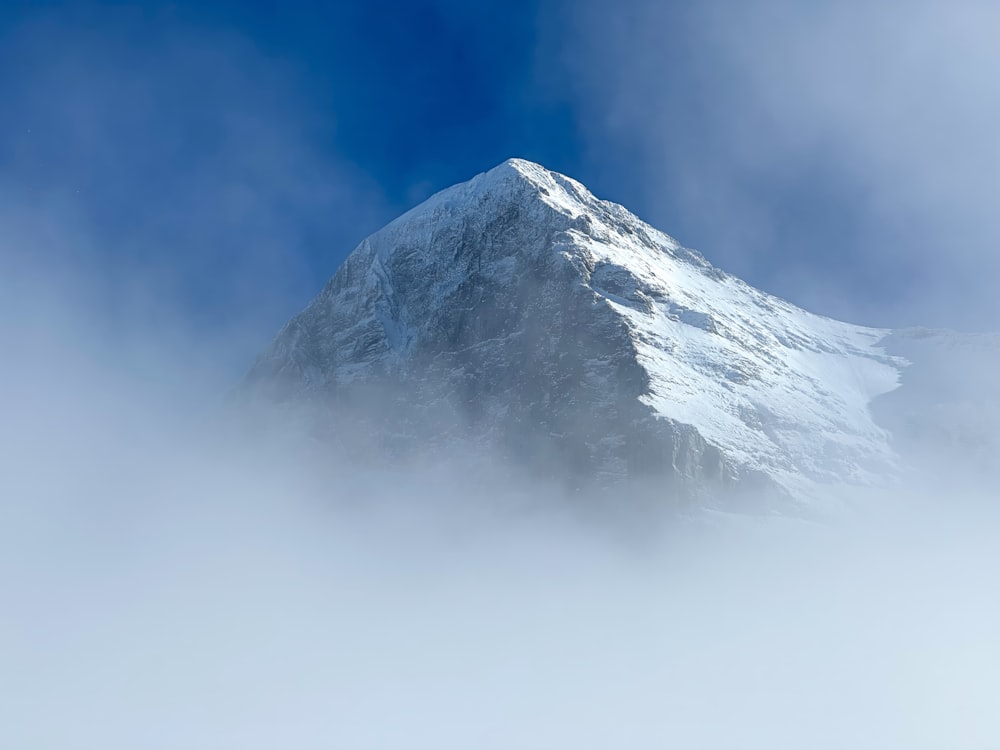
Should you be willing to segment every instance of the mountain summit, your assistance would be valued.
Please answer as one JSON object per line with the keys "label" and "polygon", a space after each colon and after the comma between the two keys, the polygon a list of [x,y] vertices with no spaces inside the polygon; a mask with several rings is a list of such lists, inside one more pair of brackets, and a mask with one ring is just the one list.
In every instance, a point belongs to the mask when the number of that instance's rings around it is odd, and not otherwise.
{"label": "mountain summit", "polygon": [[869,404],[898,386],[907,361],[880,346],[891,331],[844,323],[809,313],[728,275],[616,204],[595,198],[581,183],[528,161],[512,159],[471,180],[438,193],[364,240],[311,303],[284,327],[248,373],[242,389],[258,401],[298,410],[313,433],[342,447],[374,445],[401,454],[454,447],[484,449],[524,469],[580,485],[641,487],[666,498],[707,500],[724,492],[808,498],[828,486],[876,484],[896,472],[898,461],[890,431],[876,422]]}

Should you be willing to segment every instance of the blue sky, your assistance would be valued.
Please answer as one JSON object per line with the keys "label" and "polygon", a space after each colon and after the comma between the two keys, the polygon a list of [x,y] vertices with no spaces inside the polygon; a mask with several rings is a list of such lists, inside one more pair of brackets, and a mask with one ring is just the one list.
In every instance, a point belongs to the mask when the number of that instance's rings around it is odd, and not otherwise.
{"label": "blue sky", "polygon": [[180,317],[190,331],[231,335],[237,358],[247,357],[317,290],[359,240],[423,197],[516,155],[577,177],[601,197],[616,200],[748,282],[819,312],[874,325],[937,325],[971,329],[999,328],[996,195],[1000,195],[1000,57],[987,30],[1000,27],[1000,11],[988,3],[882,2],[872,9],[849,3],[727,2],[488,2],[252,3],[248,2],[68,3],[4,2],[0,15],[0,267],[97,308],[113,330]]}

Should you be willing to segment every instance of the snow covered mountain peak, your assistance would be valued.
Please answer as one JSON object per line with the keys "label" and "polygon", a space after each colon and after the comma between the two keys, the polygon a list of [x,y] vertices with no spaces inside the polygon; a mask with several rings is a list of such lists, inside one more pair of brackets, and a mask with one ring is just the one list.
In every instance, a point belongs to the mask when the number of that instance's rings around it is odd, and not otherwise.
{"label": "snow covered mountain peak", "polygon": [[875,484],[894,474],[897,463],[889,432],[874,421],[869,404],[897,387],[906,361],[879,346],[890,331],[847,324],[811,314],[732,277],[620,206],[594,197],[581,183],[528,161],[512,158],[493,169],[435,195],[363,241],[314,300],[281,331],[248,374],[244,388],[274,401],[310,403],[314,421],[327,425],[329,435],[370,434],[382,446],[479,445],[543,473],[561,475],[570,483],[659,488],[664,495],[705,498],[721,489],[809,498],[832,484]]}
{"label": "snow covered mountain peak", "polygon": [[597,201],[585,186],[573,179],[547,169],[541,165],[524,159],[510,158],[492,169],[477,176],[468,182],[455,186],[455,188],[466,187],[471,190],[488,190],[502,195],[505,191],[515,194],[525,189],[536,193],[554,207],[561,207],[572,213],[574,204],[577,204],[577,211],[585,209],[587,203]]}
{"label": "snow covered mountain peak", "polygon": [[[440,191],[393,221],[373,236],[406,234],[413,235],[449,222],[451,217],[476,213],[495,215],[504,210],[517,210],[524,221],[539,227],[547,224],[554,229],[575,232],[612,244],[617,242],[617,237],[635,236],[640,241],[627,246],[643,255],[669,253],[721,277],[726,275],[714,268],[696,251],[683,247],[673,238],[649,226],[619,204],[597,198],[580,182],[527,160],[512,158],[466,182]],[[390,251],[394,244],[381,242],[382,251]],[[540,245],[541,250],[549,251],[553,247]],[[643,259],[637,255],[636,260],[641,263]]]}

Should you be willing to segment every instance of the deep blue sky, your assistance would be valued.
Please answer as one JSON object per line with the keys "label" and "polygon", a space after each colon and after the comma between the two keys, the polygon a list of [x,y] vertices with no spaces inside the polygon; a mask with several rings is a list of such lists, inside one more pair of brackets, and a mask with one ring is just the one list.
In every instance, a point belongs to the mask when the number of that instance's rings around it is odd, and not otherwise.
{"label": "deep blue sky", "polygon": [[476,2],[254,3],[250,2],[77,3],[5,2],[0,10],[0,250],[24,274],[59,268],[111,317],[182,315],[192,328],[222,331],[241,325],[248,353],[315,292],[361,238],[427,195],[518,155],[583,180],[599,196],[615,200],[749,282],[820,312],[878,325],[936,324],[970,328],[1000,328],[990,277],[999,267],[992,205],[1000,150],[996,149],[998,53],[982,30],[1000,18],[985,4],[885,3],[869,11],[842,3],[749,2]]}

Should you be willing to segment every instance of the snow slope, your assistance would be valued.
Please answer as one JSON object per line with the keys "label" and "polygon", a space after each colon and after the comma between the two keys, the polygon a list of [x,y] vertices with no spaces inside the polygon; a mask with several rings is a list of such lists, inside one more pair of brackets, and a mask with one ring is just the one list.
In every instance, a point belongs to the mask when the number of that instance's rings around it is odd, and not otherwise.
{"label": "snow slope", "polygon": [[873,398],[897,387],[903,360],[890,357],[877,345],[889,331],[851,325],[814,315],[755,289],[732,276],[724,274],[617,205],[596,200],[580,183],[517,159],[506,164],[537,185],[544,201],[569,217],[590,220],[589,232],[574,233],[574,240],[598,262],[614,268],[605,275],[614,282],[591,286],[630,323],[641,361],[651,376],[650,393],[642,399],[662,415],[692,425],[736,462],[764,471],[789,489],[802,490],[811,481],[846,481],[866,483],[876,480],[894,460],[885,431],[875,423],[867,406]]}

